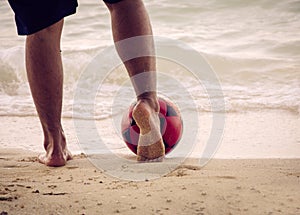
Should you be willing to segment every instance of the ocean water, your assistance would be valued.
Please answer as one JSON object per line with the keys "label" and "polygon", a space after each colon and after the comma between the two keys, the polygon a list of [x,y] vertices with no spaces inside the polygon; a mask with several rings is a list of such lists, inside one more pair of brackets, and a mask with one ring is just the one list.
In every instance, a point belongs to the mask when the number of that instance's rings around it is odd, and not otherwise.
{"label": "ocean water", "polygon": [[[207,82],[206,78],[200,79],[178,62],[162,58],[157,59],[158,75],[158,94],[171,98],[179,106],[184,119],[184,130],[182,142],[173,152],[172,156],[178,155],[182,156],[182,152],[194,148],[193,156],[204,156],[203,152],[210,144],[208,140],[218,128],[211,129],[213,123],[212,104],[216,101],[225,101],[225,108],[217,105],[216,112],[237,113],[250,113],[262,111],[266,113],[270,110],[288,111],[290,117],[299,119],[300,113],[300,0],[275,1],[269,0],[228,0],[196,1],[162,0],[158,1],[144,0],[150,16],[155,36],[179,41],[173,45],[176,50],[182,50],[189,57],[195,50],[203,56],[212,68],[219,81],[219,86],[222,90],[222,95],[210,95],[219,87]],[[79,0],[79,7],[76,14],[66,18],[62,38],[62,53],[64,68],[64,89],[63,118],[73,118],[80,121],[76,132],[69,135],[69,148],[75,153],[88,150],[99,150],[99,141],[91,141],[91,145],[84,144],[92,135],[99,134],[109,150],[104,147],[105,154],[113,151],[129,153],[120,136],[120,122],[123,114],[134,99],[134,94],[124,66],[109,65],[114,61],[108,57],[107,68],[99,81],[99,68],[103,66],[100,61],[104,51],[113,46],[109,13],[102,1],[90,0]],[[21,116],[26,122],[25,116],[36,116],[26,76],[24,57],[24,45],[25,37],[17,36],[14,20],[14,15],[6,0],[0,0],[0,116]],[[284,158],[299,157],[297,130],[297,125],[291,125],[293,130],[289,131],[281,128],[289,126],[287,121],[278,116],[279,123],[274,119],[274,127],[270,128],[268,122],[258,121],[267,125],[266,132],[272,135],[273,129],[284,134],[279,138],[271,136],[265,137],[265,131],[259,131],[261,136],[255,141],[247,141],[257,134],[257,128],[244,128],[242,124],[236,138],[230,130],[225,142],[215,156],[219,158]],[[11,135],[4,130],[0,147],[19,147],[36,151],[43,151],[42,144],[31,142],[31,135],[27,141],[15,141],[5,140]],[[92,68],[94,73],[86,78],[82,78],[94,59],[100,59]],[[90,129],[87,125],[91,118],[96,120],[97,126]],[[86,96],[76,100],[76,92],[82,92]],[[80,130],[88,130],[87,134],[80,140]],[[192,122],[197,123],[194,117],[198,117],[198,125],[191,126]],[[199,135],[190,128],[198,127]],[[28,133],[34,128],[28,127]],[[279,122],[287,123],[282,126]],[[219,147],[215,145],[215,152]]]}
{"label": "ocean water", "polygon": [[[183,2],[178,0],[170,1],[164,0],[156,1],[144,0],[151,18],[155,36],[165,37],[182,42],[192,47],[204,56],[215,72],[220,82],[224,96],[226,113],[267,110],[271,109],[288,111],[296,114],[300,114],[300,0],[275,1],[267,0],[246,1],[242,0],[188,1]],[[86,103],[82,101],[82,109],[73,110],[74,92],[77,88],[77,83],[82,73],[96,55],[106,48],[113,45],[111,31],[110,19],[108,11],[103,3],[95,0],[81,0],[79,4],[78,13],[65,19],[62,41],[62,52],[65,75],[63,117],[74,117],[85,118],[84,112]],[[17,36],[14,21],[14,16],[7,2],[2,0],[0,4],[0,116],[27,116],[36,115],[26,77],[24,58],[24,37]],[[211,105],[206,91],[190,72],[173,62],[158,59],[158,69],[164,71],[181,83],[188,89],[197,105],[197,110],[191,111],[211,112]],[[125,69],[120,66],[109,73],[97,95],[101,96],[93,101],[95,108],[95,117],[99,119],[109,117],[113,114],[121,114],[122,110],[116,113],[112,109],[112,102],[117,94],[116,89],[128,80]],[[168,77],[159,76],[159,87],[168,88],[172,98],[182,101],[186,99],[173,85],[169,83]],[[122,89],[124,93],[120,98],[119,104],[123,103],[125,108],[135,97],[130,86],[125,85]],[[100,81],[92,78],[87,83]]]}

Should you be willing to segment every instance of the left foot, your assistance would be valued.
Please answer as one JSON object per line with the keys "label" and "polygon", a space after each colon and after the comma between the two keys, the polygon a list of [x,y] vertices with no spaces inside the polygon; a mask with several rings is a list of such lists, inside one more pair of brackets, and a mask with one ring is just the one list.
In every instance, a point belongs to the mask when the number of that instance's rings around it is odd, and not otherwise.
{"label": "left foot", "polygon": [[72,157],[71,153],[67,150],[64,150],[66,151],[53,154],[55,153],[50,153],[46,152],[46,154],[38,156],[38,161],[41,163],[47,165],[45,166],[56,167],[60,167],[66,165],[67,161],[72,159]]}
{"label": "left foot", "polygon": [[[46,166],[57,167],[63,166],[65,165],[67,161],[72,159],[72,156],[66,146],[66,142],[64,134],[61,131],[59,135],[54,137],[51,141],[46,141],[48,142],[44,144],[46,151],[45,155],[40,155],[38,158],[39,162],[46,165]],[[53,142],[56,141],[58,142]]]}

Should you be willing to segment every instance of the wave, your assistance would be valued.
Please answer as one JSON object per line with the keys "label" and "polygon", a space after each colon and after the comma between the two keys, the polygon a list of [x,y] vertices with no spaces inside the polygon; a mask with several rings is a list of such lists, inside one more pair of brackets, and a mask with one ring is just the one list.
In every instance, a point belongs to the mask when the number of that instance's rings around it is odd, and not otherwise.
{"label": "wave", "polygon": [[[178,0],[172,1],[162,0],[158,2],[145,0],[152,22],[155,34],[184,42],[203,54],[219,78],[223,91],[227,112],[258,111],[264,109],[276,109],[285,110],[295,113],[300,113],[300,42],[299,37],[300,15],[300,1],[296,0],[281,1],[261,0],[248,1],[238,0],[220,0],[203,2],[197,1],[182,2]],[[64,88],[64,102],[63,117],[70,117],[89,118],[83,114],[87,105],[96,105],[95,117],[100,120],[112,115],[110,101],[114,98],[116,91],[128,78],[124,68],[116,68],[118,75],[112,75],[106,80],[105,97],[92,102],[83,102],[77,111],[73,110],[74,93],[81,74],[98,53],[108,46],[112,45],[111,29],[108,12],[106,8],[99,10],[98,4],[91,0],[87,0],[79,4],[79,9],[77,14],[66,19],[62,43],[62,53],[65,73]],[[6,2],[0,1],[0,18],[4,27],[0,29],[0,115],[23,116],[36,115],[27,81],[24,60],[24,37],[16,36],[13,15]],[[167,71],[187,87],[196,103],[199,111],[210,112],[211,108],[207,93],[201,84],[193,80],[193,74],[182,72],[183,68],[175,63],[166,62],[162,59],[158,59],[158,70]],[[168,88],[170,96],[182,102],[187,98],[181,95],[167,78],[161,78],[160,83],[161,88]],[[124,107],[134,98],[132,91],[126,89],[126,96],[131,98],[122,100]],[[86,81],[86,87],[97,81],[92,78]],[[189,109],[188,104],[183,109]]]}

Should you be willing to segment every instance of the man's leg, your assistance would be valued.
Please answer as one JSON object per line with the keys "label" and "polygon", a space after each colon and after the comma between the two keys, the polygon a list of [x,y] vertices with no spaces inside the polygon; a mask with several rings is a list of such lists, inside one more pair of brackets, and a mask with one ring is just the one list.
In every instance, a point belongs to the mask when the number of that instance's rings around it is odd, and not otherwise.
{"label": "man's leg", "polygon": [[[149,17],[142,1],[140,0],[124,0],[117,3],[107,5],[111,13],[113,36],[116,43],[119,41],[136,36],[146,36],[142,45],[139,39],[139,45],[134,52],[150,53],[150,56],[136,58],[128,61],[124,60],[128,54],[126,48],[121,46],[116,47],[119,54],[125,65],[130,77],[133,77],[131,80],[136,93],[138,102],[133,112],[133,116],[139,127],[141,134],[139,140],[137,153],[138,155],[138,161],[148,161],[162,158],[165,154],[165,149],[162,140],[159,127],[159,120],[158,116],[159,108],[156,91],[156,67],[154,45],[152,35],[152,30]],[[146,85],[151,86],[152,91],[146,92],[142,87]],[[138,76],[138,74],[142,74],[142,78],[134,78]],[[147,83],[137,83],[142,81]]]}
{"label": "man's leg", "polygon": [[71,155],[67,149],[66,142],[61,123],[62,98],[63,84],[63,71],[60,50],[60,41],[63,24],[63,20],[60,21],[36,33],[27,36],[26,41],[26,66],[28,79],[33,98],[42,126],[44,134],[44,147],[47,154],[39,156],[39,161],[49,166],[61,166],[65,165],[67,160],[71,159]]}

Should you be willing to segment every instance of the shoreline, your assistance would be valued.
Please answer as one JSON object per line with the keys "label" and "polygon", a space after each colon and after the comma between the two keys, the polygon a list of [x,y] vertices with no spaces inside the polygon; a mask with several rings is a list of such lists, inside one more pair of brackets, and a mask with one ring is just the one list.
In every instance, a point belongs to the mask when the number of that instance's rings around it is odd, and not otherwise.
{"label": "shoreline", "polygon": [[[277,111],[264,111],[256,112],[234,113],[226,114],[225,126],[222,139],[213,158],[220,159],[272,159],[276,158],[289,159],[300,158],[300,134],[299,130],[300,124],[300,116],[289,112],[275,110]],[[42,129],[37,116],[18,117],[0,116],[1,123],[0,126],[0,148],[18,148],[40,153],[44,152],[43,145],[43,138]],[[95,131],[102,137],[106,144],[105,152],[117,154],[121,153],[129,156],[133,154],[127,147],[116,130],[114,123],[111,118],[101,120],[96,120],[96,129]],[[202,156],[202,152],[209,137],[211,131],[212,117],[210,113],[199,113],[199,133],[192,148],[186,157],[198,158]],[[73,119],[69,118],[63,118],[62,122],[67,140],[68,147],[72,154],[77,155],[85,151],[81,148],[86,146],[79,143]],[[175,150],[168,155],[174,157],[181,153]],[[184,147],[184,141],[179,142]],[[95,149],[100,146],[94,145]]]}
{"label": "shoreline", "polygon": [[[97,168],[83,155],[78,155],[65,166],[58,168],[47,167],[35,161],[37,153],[21,150],[0,148],[0,167],[1,173],[0,182],[0,212],[6,212],[10,214],[35,214],[135,214],[139,213],[154,214],[266,214],[295,214],[300,213],[299,201],[300,197],[298,189],[300,182],[300,159],[245,159],[241,160],[223,159],[213,159],[203,167],[197,166],[192,158],[186,163],[181,164],[173,171],[167,175],[154,180],[148,180],[137,182],[130,180],[123,180],[113,177],[102,170]],[[142,164],[148,166],[154,164]]]}
{"label": "shoreline", "polygon": [[[279,111],[263,112],[237,113],[227,114],[225,128],[222,141],[214,158],[203,167],[199,166],[199,159],[195,159],[192,155],[199,155],[209,135],[211,120],[211,115],[206,113],[200,113],[201,131],[196,141],[198,143],[191,154],[184,162],[172,154],[161,164],[139,164],[134,161],[135,156],[125,147],[121,148],[116,147],[112,149],[113,154],[100,154],[100,163],[103,163],[105,168],[96,168],[91,162],[92,156],[81,154],[74,126],[73,120],[63,118],[62,122],[67,139],[69,148],[74,155],[74,159],[68,162],[66,166],[59,168],[53,168],[47,167],[37,162],[37,155],[44,151],[42,144],[42,130],[37,117],[1,117],[0,132],[0,212],[11,214],[124,214],[132,215],[142,213],[151,214],[300,214],[299,201],[300,195],[298,191],[300,182],[300,126],[299,115]],[[123,143],[111,134],[110,119],[96,121],[98,132],[106,137],[107,142],[113,144],[117,139],[121,147]],[[131,162],[118,169],[112,156],[120,153]],[[145,177],[145,169],[148,177]],[[163,169],[164,166],[171,168]]]}

